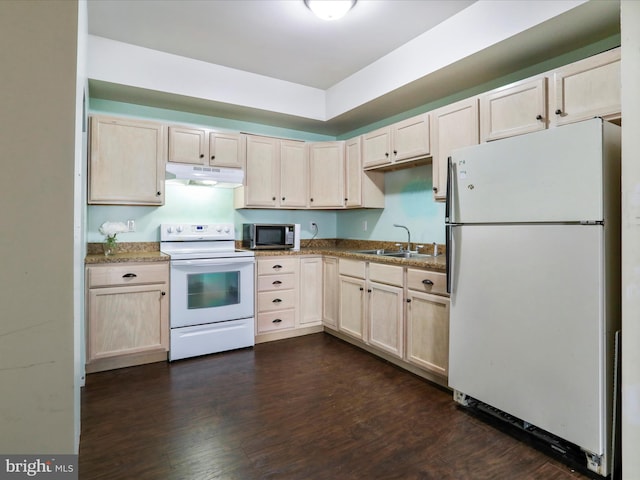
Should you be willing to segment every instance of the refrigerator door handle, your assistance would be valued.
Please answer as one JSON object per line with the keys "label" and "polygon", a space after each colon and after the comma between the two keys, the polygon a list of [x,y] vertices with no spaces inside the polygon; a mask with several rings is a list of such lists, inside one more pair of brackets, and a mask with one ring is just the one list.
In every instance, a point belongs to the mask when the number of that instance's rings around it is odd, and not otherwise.
{"label": "refrigerator door handle", "polygon": [[452,254],[451,256],[452,242],[452,225],[446,225],[446,248],[445,252],[446,270],[446,289],[447,293],[451,294],[452,288],[452,276],[453,274],[451,262]]}
{"label": "refrigerator door handle", "polygon": [[450,205],[451,199],[452,167],[452,159],[450,155],[447,160],[447,178],[446,183],[445,206],[445,222],[448,223],[450,222]]}

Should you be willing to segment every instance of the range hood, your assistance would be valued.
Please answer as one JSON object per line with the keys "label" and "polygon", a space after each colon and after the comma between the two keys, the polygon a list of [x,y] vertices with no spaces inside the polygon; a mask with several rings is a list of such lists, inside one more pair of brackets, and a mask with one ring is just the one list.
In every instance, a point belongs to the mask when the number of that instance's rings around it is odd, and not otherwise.
{"label": "range hood", "polygon": [[166,170],[165,179],[172,182],[186,184],[212,186],[226,188],[234,188],[242,185],[244,174],[243,170],[234,168],[210,167],[202,165],[190,165],[171,163],[167,163]]}

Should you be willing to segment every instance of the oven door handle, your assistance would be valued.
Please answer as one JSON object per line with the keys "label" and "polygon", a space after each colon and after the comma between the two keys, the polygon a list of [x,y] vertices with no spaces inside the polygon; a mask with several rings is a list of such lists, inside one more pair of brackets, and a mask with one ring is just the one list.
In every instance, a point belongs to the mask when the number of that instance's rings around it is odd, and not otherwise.
{"label": "oven door handle", "polygon": [[172,267],[186,266],[193,267],[223,266],[236,266],[239,264],[247,264],[255,262],[254,257],[240,257],[232,259],[227,258],[217,259],[208,259],[186,260],[171,260],[170,263]]}

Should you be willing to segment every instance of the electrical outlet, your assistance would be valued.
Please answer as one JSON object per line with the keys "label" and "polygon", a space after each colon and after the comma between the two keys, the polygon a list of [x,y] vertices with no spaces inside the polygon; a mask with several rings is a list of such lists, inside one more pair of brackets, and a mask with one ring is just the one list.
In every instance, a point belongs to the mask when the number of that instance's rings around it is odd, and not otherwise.
{"label": "electrical outlet", "polygon": [[134,232],[136,231],[135,220],[129,219],[131,220],[127,220],[127,224],[128,232]]}
{"label": "electrical outlet", "polygon": [[313,231],[317,229],[318,227],[316,222],[312,221],[310,221],[309,226],[310,230]]}

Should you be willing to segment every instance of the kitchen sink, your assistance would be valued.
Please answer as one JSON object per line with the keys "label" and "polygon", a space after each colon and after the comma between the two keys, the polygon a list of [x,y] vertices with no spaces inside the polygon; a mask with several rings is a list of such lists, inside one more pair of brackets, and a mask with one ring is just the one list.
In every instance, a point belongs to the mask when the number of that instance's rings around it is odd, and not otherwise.
{"label": "kitchen sink", "polygon": [[391,252],[385,252],[385,250],[383,249],[373,249],[371,250],[355,250],[350,252],[353,253],[359,254],[378,255],[385,255]]}
{"label": "kitchen sink", "polygon": [[389,251],[382,249],[373,249],[369,250],[357,250],[351,251],[351,253],[373,255],[390,257],[401,258],[424,258],[433,257],[433,255],[414,252],[398,251]]}

